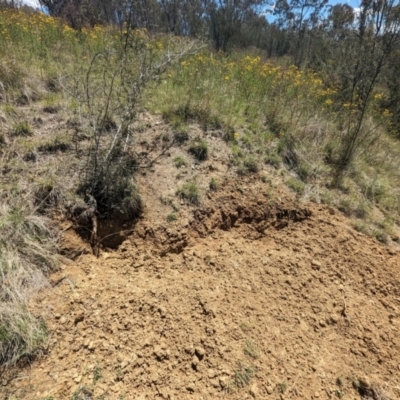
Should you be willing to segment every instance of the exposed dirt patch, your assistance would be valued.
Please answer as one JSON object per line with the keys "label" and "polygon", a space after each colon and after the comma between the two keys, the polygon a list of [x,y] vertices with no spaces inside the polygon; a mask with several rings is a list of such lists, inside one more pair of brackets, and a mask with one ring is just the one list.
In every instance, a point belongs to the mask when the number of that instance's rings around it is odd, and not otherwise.
{"label": "exposed dirt patch", "polygon": [[[50,335],[46,353],[27,368],[2,373],[1,399],[42,399],[50,395],[57,399],[83,399],[315,399],[351,398],[400,399],[400,285],[399,278],[400,254],[395,247],[386,247],[350,228],[349,222],[336,211],[321,205],[300,203],[280,185],[279,177],[270,174],[267,166],[259,175],[238,177],[231,163],[229,150],[217,133],[204,134],[195,126],[191,127],[191,136],[206,137],[209,147],[209,159],[199,163],[187,153],[188,145],[170,146],[165,138],[160,141],[160,131],[171,139],[174,133],[154,117],[142,115],[146,131],[145,139],[138,140],[138,153],[146,166],[137,179],[145,209],[135,226],[122,227],[121,245],[116,251],[103,246],[101,258],[92,257],[90,247],[67,224],[61,240],[62,253],[71,260],[51,280],[51,288],[40,293],[31,304],[32,311],[46,322]],[[194,206],[176,195],[177,188],[189,181],[197,183],[200,195],[200,206]],[[187,165],[178,169],[174,162],[177,156],[184,158]],[[211,190],[209,183],[213,177],[218,183],[217,190]]]}
{"label": "exposed dirt patch", "polygon": [[47,322],[51,336],[46,354],[2,389],[6,398],[12,394],[20,399],[34,399],[50,395],[61,399],[84,393],[91,398],[162,399],[266,398],[305,399],[358,398],[399,398],[400,358],[400,298],[398,272],[400,257],[396,249],[386,248],[349,228],[346,220],[331,209],[310,204],[306,207],[296,205],[287,197],[277,197],[273,202],[260,193],[260,183],[249,179],[246,195],[236,191],[234,183],[228,182],[217,193],[211,193],[201,208],[188,208],[186,222],[151,224],[153,209],[149,209],[131,237],[115,252],[103,252],[100,260],[85,254],[52,278],[54,287],[39,294],[31,308]]}

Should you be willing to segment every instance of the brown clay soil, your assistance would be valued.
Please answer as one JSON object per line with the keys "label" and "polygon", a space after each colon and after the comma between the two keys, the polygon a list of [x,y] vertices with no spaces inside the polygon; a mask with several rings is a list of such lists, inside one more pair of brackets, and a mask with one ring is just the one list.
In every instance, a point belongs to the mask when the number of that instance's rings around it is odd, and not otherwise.
{"label": "brown clay soil", "polygon": [[[222,146],[217,138],[210,138],[211,154],[209,161],[199,165],[188,165],[186,175],[198,179],[202,192],[201,205],[193,206],[176,199],[175,190],[187,178],[179,176],[171,161],[182,150],[174,149],[138,179],[145,206],[144,214],[117,249],[104,248],[98,259],[91,255],[88,247],[71,227],[64,232],[63,247],[65,254],[73,257],[51,279],[51,287],[38,294],[31,303],[31,310],[45,321],[50,335],[46,351],[28,367],[3,373],[0,389],[1,399],[234,399],[400,399],[400,254],[396,248],[385,246],[355,231],[339,212],[323,205],[300,203],[290,194],[261,180],[256,177],[241,177],[227,172],[227,162],[213,156]],[[180,206],[176,221],[166,222],[174,200]],[[221,183],[216,191],[207,190],[207,183],[214,174]]]}

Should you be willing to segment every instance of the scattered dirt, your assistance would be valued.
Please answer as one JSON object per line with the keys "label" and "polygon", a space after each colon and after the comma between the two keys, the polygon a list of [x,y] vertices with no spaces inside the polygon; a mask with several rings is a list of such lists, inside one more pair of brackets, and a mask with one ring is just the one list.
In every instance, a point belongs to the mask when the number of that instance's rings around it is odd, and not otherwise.
{"label": "scattered dirt", "polygon": [[[3,373],[0,387],[1,399],[41,399],[51,396],[55,399],[271,399],[400,399],[400,254],[396,247],[386,247],[350,228],[348,220],[332,209],[322,205],[300,203],[280,186],[267,168],[260,176],[237,177],[229,163],[229,153],[220,137],[209,135],[210,156],[208,161],[198,164],[182,148],[173,147],[150,168],[143,170],[138,182],[145,206],[144,214],[117,250],[104,248],[98,259],[90,254],[88,247],[72,229],[65,229],[62,241],[64,255],[74,260],[67,263],[51,279],[52,287],[39,293],[31,303],[31,310],[46,322],[50,336],[46,351],[28,367]],[[201,206],[192,206],[175,196],[176,189],[188,180],[195,180],[200,188]],[[183,154],[191,162],[182,170],[173,166],[173,158]],[[154,132],[148,133],[148,145],[160,130],[160,122],[153,122]],[[207,184],[213,176],[219,183],[216,191],[210,190]],[[167,215],[176,213],[176,220],[168,222]]]}

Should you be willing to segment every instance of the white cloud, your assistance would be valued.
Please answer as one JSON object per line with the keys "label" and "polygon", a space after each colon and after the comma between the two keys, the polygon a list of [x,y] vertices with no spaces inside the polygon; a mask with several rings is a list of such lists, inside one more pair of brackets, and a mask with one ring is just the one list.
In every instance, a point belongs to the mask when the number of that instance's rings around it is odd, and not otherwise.
{"label": "white cloud", "polygon": [[39,3],[39,0],[18,0],[14,2],[17,4],[24,5],[37,9],[40,9],[41,7]]}

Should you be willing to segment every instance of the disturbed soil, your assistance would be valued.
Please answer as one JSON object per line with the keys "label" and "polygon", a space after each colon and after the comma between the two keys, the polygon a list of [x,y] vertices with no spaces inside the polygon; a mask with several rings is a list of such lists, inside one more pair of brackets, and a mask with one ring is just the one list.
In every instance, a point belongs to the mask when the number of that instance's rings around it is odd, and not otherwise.
{"label": "disturbed soil", "polygon": [[[173,147],[137,179],[145,207],[143,214],[135,225],[116,228],[125,230],[118,241],[105,239],[117,234],[104,233],[103,248],[98,259],[91,254],[90,246],[78,235],[73,225],[66,223],[61,246],[65,257],[61,270],[51,276],[51,286],[37,295],[31,302],[31,311],[44,320],[49,332],[49,340],[42,354],[28,366],[3,372],[0,383],[1,399],[294,399],[399,399],[400,394],[400,253],[396,247],[383,245],[351,228],[348,220],[334,209],[318,204],[300,202],[282,188],[268,169],[256,176],[239,177],[230,169],[228,152],[220,138],[210,136],[210,158],[204,163],[190,163],[182,170],[175,167],[171,161],[183,152],[183,148]],[[200,204],[194,206],[176,197],[175,192],[186,180],[196,180],[201,190]],[[219,183],[217,190],[208,190],[208,182],[214,176]],[[160,127],[153,123],[155,136]],[[166,219],[173,212],[177,218]]]}

